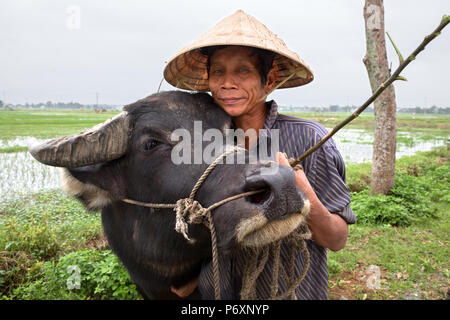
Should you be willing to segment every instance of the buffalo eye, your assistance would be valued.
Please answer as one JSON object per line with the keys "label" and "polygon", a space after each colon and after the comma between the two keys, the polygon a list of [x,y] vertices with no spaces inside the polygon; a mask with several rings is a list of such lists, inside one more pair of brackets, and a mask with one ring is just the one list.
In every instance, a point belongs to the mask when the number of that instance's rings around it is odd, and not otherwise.
{"label": "buffalo eye", "polygon": [[157,140],[151,139],[144,143],[142,147],[143,151],[150,151],[157,146],[161,144],[161,142]]}

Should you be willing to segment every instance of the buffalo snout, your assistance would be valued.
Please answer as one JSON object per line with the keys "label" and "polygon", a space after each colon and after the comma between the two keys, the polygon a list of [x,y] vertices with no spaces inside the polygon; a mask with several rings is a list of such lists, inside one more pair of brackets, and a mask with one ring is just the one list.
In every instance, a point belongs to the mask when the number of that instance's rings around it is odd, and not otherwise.
{"label": "buffalo snout", "polygon": [[243,192],[258,190],[262,192],[246,197],[246,201],[255,209],[252,210],[253,214],[243,219],[238,223],[236,237],[238,243],[245,247],[259,247],[275,241],[286,236],[296,229],[305,219],[309,212],[310,204],[305,194],[296,186],[294,172],[292,169],[274,162],[268,162],[247,169],[244,174],[244,183]]}
{"label": "buffalo snout", "polygon": [[246,199],[250,202],[256,205],[264,214],[268,221],[282,219],[293,213],[301,212],[303,209],[307,200],[306,195],[296,186],[295,182],[294,171],[287,167],[273,162],[269,162],[260,166],[248,169],[244,174],[245,178],[244,191],[260,190],[264,190],[263,192],[250,196]]}

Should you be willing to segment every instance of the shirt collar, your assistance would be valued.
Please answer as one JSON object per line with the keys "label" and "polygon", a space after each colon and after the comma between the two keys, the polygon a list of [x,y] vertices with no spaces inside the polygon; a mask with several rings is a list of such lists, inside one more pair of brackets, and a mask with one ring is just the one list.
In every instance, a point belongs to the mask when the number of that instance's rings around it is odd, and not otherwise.
{"label": "shirt collar", "polygon": [[269,112],[266,118],[263,128],[266,129],[271,129],[275,123],[278,115],[278,107],[275,101],[273,100],[270,101],[266,103],[266,105],[269,109]]}
{"label": "shirt collar", "polygon": [[274,125],[276,121],[278,114],[278,107],[275,101],[271,100],[272,101],[267,102],[266,105],[269,109],[265,122],[262,129],[266,129],[267,136],[271,138],[271,133],[270,131]]}

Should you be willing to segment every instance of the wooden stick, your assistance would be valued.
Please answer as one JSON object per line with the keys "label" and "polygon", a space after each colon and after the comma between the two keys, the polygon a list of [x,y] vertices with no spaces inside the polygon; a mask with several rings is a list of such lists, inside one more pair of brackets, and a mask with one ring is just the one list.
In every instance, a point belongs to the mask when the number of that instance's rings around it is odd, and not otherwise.
{"label": "wooden stick", "polygon": [[415,60],[416,56],[422,51],[423,51],[427,44],[437,37],[450,21],[450,16],[444,15],[439,25],[430,35],[426,36],[422,42],[398,67],[394,72],[386,81],[382,83],[369,99],[352,114],[336,126],[315,145],[309,149],[299,157],[292,162],[291,165],[293,167],[302,161],[317,150],[338,131],[350,122],[359,116],[361,112],[365,110],[384,90],[396,80],[406,80],[399,75],[411,61]]}

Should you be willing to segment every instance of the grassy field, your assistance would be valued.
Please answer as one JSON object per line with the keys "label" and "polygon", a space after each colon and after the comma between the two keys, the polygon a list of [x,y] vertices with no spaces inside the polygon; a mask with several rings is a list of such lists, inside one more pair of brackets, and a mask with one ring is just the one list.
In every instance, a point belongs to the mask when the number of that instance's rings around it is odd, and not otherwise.
{"label": "grassy field", "polygon": [[[340,252],[334,253],[329,253],[329,299],[376,299],[447,299],[449,287],[449,235],[450,221],[447,206],[441,208],[441,212],[434,220],[422,220],[419,224],[403,228],[399,227],[386,226],[372,227],[374,226],[356,225],[350,227],[350,234],[346,248]],[[378,288],[372,288],[367,284],[372,273],[369,268],[372,264],[380,269]]]}
{"label": "grassy field", "polygon": [[17,137],[30,136],[42,139],[78,133],[83,129],[91,127],[112,117],[118,113],[113,111],[102,113],[96,113],[93,111],[67,110],[22,110],[6,111],[4,110],[0,112],[0,140],[6,140],[13,139]]}
{"label": "grassy field", "polygon": [[[90,127],[116,115],[119,111],[111,111],[103,113],[96,113],[93,111],[67,110],[24,110],[6,111],[4,110],[0,112],[0,140],[14,139],[15,137],[30,136],[38,138],[48,138],[77,133],[86,128]],[[425,115],[397,114],[397,127],[399,131],[418,131],[441,135],[450,133],[450,116],[440,115]],[[347,117],[349,113],[322,113],[318,112],[312,113],[297,113],[284,112],[288,114],[302,118],[314,120],[321,123],[327,127],[333,127]],[[346,128],[352,128],[373,130],[373,114],[363,114],[346,126]]]}
{"label": "grassy field", "polygon": [[[368,197],[367,190],[370,180],[370,163],[347,165],[347,184],[352,192],[352,207],[358,216],[358,222],[350,227],[350,233],[346,248],[338,252],[329,252],[329,299],[446,299],[449,291],[450,223],[450,151],[446,146],[435,150],[399,159],[396,163],[396,186],[388,196]],[[103,233],[99,213],[89,213],[75,200],[56,190],[25,195],[19,200],[0,200],[0,299],[139,299],[136,289],[115,256],[110,251]],[[111,117],[116,114],[73,111],[0,111],[0,140],[8,140],[23,137],[47,138],[76,133]],[[399,115],[399,122],[405,121],[404,128],[428,133],[431,138],[436,135],[449,135],[448,117],[418,117],[417,121],[412,115]],[[316,119],[330,128],[346,115],[340,114],[298,114],[297,116]],[[80,267],[81,289],[68,289],[68,282],[73,273],[69,268],[74,265]],[[373,115],[362,115],[352,127],[363,128],[373,120]],[[1,148],[0,152],[18,152],[26,150],[24,146],[9,146]],[[376,286],[370,285],[374,268],[380,271]]]}

